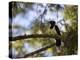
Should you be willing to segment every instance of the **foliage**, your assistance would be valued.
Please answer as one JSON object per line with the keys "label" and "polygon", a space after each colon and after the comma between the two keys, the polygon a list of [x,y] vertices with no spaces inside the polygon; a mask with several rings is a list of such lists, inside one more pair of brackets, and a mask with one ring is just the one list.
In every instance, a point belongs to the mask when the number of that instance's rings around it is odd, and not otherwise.
{"label": "foliage", "polygon": [[[66,50],[67,54],[71,54],[69,55],[73,54],[77,54],[78,46],[78,8],[75,4],[74,6],[70,5],[71,6],[65,6],[64,12],[64,16],[66,20],[70,20],[71,22],[71,26],[67,25],[67,30],[65,40],[65,44],[67,48],[67,52]],[[66,39],[67,38],[69,39]]]}

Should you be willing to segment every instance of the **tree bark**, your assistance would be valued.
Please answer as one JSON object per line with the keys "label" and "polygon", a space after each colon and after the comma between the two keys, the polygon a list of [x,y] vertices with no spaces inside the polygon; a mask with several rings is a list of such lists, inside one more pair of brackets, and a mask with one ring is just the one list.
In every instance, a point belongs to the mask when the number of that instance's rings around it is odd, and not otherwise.
{"label": "tree bark", "polygon": [[31,35],[26,35],[13,37],[9,37],[9,41],[13,41],[25,39],[30,38],[60,38],[60,36],[59,35],[55,35],[49,34],[51,35],[45,34],[33,34]]}

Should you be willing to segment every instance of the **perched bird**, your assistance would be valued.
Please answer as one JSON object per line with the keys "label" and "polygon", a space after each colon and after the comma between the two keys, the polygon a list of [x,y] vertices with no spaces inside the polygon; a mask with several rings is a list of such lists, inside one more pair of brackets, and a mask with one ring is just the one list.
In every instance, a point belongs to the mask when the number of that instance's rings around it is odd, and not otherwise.
{"label": "perched bird", "polygon": [[[49,21],[50,25],[51,25],[50,28],[51,29],[55,28],[56,33],[60,36],[61,36],[61,34],[59,28],[56,24],[55,21]],[[58,54],[60,52],[61,48],[61,39],[59,38],[54,39],[56,40],[56,46],[58,47],[56,47]]]}

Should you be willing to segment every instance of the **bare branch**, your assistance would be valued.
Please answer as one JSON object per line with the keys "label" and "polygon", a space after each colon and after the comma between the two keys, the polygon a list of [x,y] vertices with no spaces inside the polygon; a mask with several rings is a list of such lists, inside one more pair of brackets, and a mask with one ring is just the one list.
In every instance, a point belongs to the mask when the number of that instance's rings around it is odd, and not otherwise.
{"label": "bare branch", "polygon": [[14,37],[9,37],[9,41],[14,41],[23,39],[32,38],[60,38],[60,36],[51,34],[47,35],[49,34],[33,34],[31,35],[26,35]]}
{"label": "bare branch", "polygon": [[[20,58],[25,58],[33,55],[43,51],[54,46],[55,44],[56,43],[52,44],[51,44],[44,47],[35,51],[25,55],[24,57],[19,57]],[[17,57],[17,58],[18,58],[18,57]]]}

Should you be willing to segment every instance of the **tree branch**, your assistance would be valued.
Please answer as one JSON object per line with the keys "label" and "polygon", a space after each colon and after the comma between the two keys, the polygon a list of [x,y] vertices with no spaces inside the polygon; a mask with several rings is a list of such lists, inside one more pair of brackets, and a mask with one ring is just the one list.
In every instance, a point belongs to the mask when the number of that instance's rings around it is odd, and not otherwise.
{"label": "tree branch", "polygon": [[25,58],[33,55],[43,51],[54,46],[55,44],[56,43],[49,45],[48,45],[42,48],[30,53],[25,55],[24,57],[16,57],[19,58]]}
{"label": "tree branch", "polygon": [[14,37],[9,37],[9,41],[14,41],[23,39],[32,38],[60,38],[60,36],[56,35],[49,34],[51,35],[45,34],[33,34],[31,35],[26,35]]}

